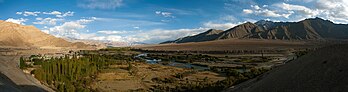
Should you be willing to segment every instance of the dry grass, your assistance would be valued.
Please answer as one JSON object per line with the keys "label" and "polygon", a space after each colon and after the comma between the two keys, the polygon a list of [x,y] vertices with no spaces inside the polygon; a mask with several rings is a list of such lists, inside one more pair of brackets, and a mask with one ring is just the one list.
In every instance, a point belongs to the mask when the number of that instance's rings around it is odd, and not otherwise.
{"label": "dry grass", "polygon": [[[111,65],[112,69],[110,69],[106,70],[98,75],[97,78],[98,81],[94,84],[94,88],[95,88],[101,91],[111,92],[114,91],[121,91],[121,92],[134,90],[141,89],[148,90],[146,89],[152,88],[153,85],[157,85],[159,84],[151,80],[154,78],[162,78],[160,79],[168,78],[172,78],[177,74],[191,71],[190,69],[176,68],[177,67],[166,66],[154,64],[148,64],[137,62],[133,62],[132,64],[137,71],[136,74],[131,75],[127,69],[126,71],[127,64],[121,65]],[[224,76],[220,76],[219,74],[207,71],[203,71],[205,72],[198,72],[187,75],[185,78],[187,78],[191,81],[203,80],[205,78],[209,79],[209,81],[214,82],[219,80],[223,80],[225,78]]]}
{"label": "dry grass", "polygon": [[207,71],[202,71],[204,72],[200,72],[192,74],[184,78],[188,78],[190,80],[198,80],[196,79],[200,80],[204,80],[206,78],[208,78],[206,79],[211,81],[209,82],[215,82],[217,81],[226,79],[226,77],[222,76],[219,74],[213,72]]}
{"label": "dry grass", "polygon": [[179,68],[163,66],[159,65],[153,65],[142,63],[137,63],[135,62],[131,64],[135,67],[133,67],[137,72],[134,74],[130,74],[128,70],[125,69],[129,66],[127,64],[119,65],[111,65],[112,69],[105,70],[105,71],[99,74],[97,78],[98,82],[94,85],[97,90],[110,92],[115,91],[127,91],[141,89],[148,89],[154,84],[151,79],[157,77],[165,77],[174,75],[181,72],[188,71],[183,69]]}

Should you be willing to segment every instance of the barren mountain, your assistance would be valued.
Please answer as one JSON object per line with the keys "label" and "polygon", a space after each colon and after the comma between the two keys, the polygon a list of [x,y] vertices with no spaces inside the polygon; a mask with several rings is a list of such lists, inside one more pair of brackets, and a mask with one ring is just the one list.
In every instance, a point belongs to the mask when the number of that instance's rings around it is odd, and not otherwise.
{"label": "barren mountain", "polygon": [[5,47],[25,47],[44,48],[90,48],[92,47],[85,44],[79,42],[73,43],[66,41],[63,39],[54,37],[54,36],[47,34],[41,31],[35,27],[33,26],[25,26],[13,23],[2,21],[0,19],[0,46]]}
{"label": "barren mountain", "polygon": [[178,40],[163,42],[166,43],[177,43],[194,42],[211,41],[223,39],[261,39],[284,40],[314,40],[337,39],[347,39],[348,37],[348,25],[346,24],[334,24],[333,22],[319,18],[309,18],[311,19],[307,19],[297,22],[276,22],[261,20],[255,23],[248,22],[234,27],[225,31],[214,34],[214,36],[206,35],[201,35],[211,31],[209,30],[201,34],[196,35],[177,39]]}
{"label": "barren mountain", "polygon": [[172,41],[162,42],[165,43],[180,43],[191,42],[195,42],[210,41],[216,39],[219,35],[217,34],[219,34],[224,31],[222,30],[211,29],[207,31],[196,35],[194,36],[190,36],[179,39]]}
{"label": "barren mountain", "polygon": [[325,47],[318,50],[310,53],[299,58],[284,65],[274,69],[267,73],[252,80],[250,80],[239,85],[232,89],[226,91],[237,92],[347,92],[348,88],[348,78],[346,78],[348,75],[348,57],[348,45],[335,45],[333,46]]}
{"label": "barren mountain", "polygon": [[259,32],[260,33],[264,31],[261,28],[254,24],[250,22],[248,22],[243,24],[242,24],[227,30],[220,34],[220,36],[216,39],[231,39],[235,38],[233,39],[240,38],[248,38],[252,37],[256,38],[260,38]]}

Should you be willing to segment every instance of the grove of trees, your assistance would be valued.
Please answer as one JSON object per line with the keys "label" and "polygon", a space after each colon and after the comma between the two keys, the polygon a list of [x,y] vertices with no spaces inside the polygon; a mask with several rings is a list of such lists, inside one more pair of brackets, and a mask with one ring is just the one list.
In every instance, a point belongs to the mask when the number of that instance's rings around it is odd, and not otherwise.
{"label": "grove of trees", "polygon": [[[95,81],[97,74],[103,69],[107,68],[108,66],[113,64],[132,61],[132,56],[120,55],[111,55],[91,54],[87,54],[82,57],[72,56],[68,56],[57,58],[52,58],[47,60],[41,59],[35,60],[36,65],[38,65],[41,67],[38,67],[34,70],[31,73],[35,75],[35,77],[43,83],[47,85],[57,91],[66,92],[85,92],[96,91],[89,86]],[[20,64],[21,62],[20,67],[25,67],[29,65],[24,64],[26,60],[22,59],[21,57]]]}

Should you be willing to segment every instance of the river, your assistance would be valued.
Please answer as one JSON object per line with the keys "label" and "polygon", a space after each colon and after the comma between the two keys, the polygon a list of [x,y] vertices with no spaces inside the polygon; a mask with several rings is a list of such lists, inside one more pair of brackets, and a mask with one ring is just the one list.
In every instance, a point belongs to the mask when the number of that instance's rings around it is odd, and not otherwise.
{"label": "river", "polygon": [[201,66],[190,64],[191,63],[186,63],[176,62],[175,60],[169,61],[163,61],[160,59],[155,59],[147,57],[147,53],[142,53],[144,54],[140,54],[135,57],[138,58],[145,60],[146,63],[151,64],[159,64],[167,66],[172,66],[180,68],[187,68],[197,70],[207,70],[210,68],[208,67]]}

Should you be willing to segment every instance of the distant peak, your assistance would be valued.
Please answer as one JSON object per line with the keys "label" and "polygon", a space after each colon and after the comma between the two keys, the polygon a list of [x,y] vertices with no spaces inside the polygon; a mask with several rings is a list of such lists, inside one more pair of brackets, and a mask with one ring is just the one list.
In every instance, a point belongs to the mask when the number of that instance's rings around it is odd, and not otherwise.
{"label": "distant peak", "polygon": [[262,24],[269,23],[273,23],[273,21],[267,20],[260,20],[254,23],[257,24]]}
{"label": "distant peak", "polygon": [[237,26],[244,25],[254,24],[250,22],[246,22],[244,23],[243,23]]}
{"label": "distant peak", "polygon": [[319,17],[315,17],[315,19],[318,19],[325,20]]}
{"label": "distant peak", "polygon": [[209,30],[204,33],[209,35],[212,34],[217,34],[223,31],[224,30],[211,29],[209,29]]}
{"label": "distant peak", "polygon": [[318,22],[318,21],[330,23],[334,24],[332,21],[323,19],[324,18],[316,17],[314,18],[309,18],[302,21],[300,22],[309,21],[314,21]]}
{"label": "distant peak", "polygon": [[254,24],[252,23],[248,21],[249,22],[244,23],[247,24]]}
{"label": "distant peak", "polygon": [[208,32],[216,30],[217,29],[209,29]]}
{"label": "distant peak", "polygon": [[314,17],[316,18],[308,18],[304,20],[323,20],[325,19],[318,17]]}
{"label": "distant peak", "polygon": [[242,24],[240,25],[254,25],[256,24],[249,22],[247,22]]}

